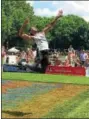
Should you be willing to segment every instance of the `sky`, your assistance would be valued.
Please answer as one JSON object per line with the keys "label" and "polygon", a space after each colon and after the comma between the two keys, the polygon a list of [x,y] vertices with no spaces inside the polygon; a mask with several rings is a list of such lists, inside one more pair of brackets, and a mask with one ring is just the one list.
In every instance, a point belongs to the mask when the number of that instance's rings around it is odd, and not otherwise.
{"label": "sky", "polygon": [[62,9],[63,10],[63,14],[65,15],[72,14],[77,15],[83,18],[87,21],[89,22],[89,1],[26,1],[31,4],[31,7],[32,5],[34,9],[35,15],[44,16],[50,17],[51,16],[55,16],[57,14],[58,10]]}

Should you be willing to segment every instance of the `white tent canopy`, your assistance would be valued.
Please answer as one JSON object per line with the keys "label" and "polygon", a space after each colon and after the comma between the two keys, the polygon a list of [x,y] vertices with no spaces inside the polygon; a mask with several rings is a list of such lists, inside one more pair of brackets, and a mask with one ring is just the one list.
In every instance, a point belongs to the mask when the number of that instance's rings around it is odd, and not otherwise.
{"label": "white tent canopy", "polygon": [[9,48],[8,52],[18,53],[20,51],[14,47],[10,49]]}

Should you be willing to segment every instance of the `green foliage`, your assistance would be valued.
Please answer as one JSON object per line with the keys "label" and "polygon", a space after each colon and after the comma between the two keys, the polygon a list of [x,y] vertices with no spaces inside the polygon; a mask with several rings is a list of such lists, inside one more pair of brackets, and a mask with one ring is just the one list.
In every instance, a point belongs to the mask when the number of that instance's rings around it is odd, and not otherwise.
{"label": "green foliage", "polygon": [[[10,41],[8,40],[12,39],[13,35],[14,37],[18,36],[18,32],[25,19],[29,18],[31,20],[29,21],[33,21],[33,17],[34,15],[33,8],[29,5],[31,4],[28,4],[24,1],[17,1],[19,2],[15,1],[4,1],[6,0],[2,1],[2,42],[4,42],[6,40]],[[28,27],[27,26],[26,31],[28,30],[29,24]],[[32,23],[32,22],[30,22],[30,26]]]}
{"label": "green foliage", "polygon": [[[24,46],[32,44],[33,43],[30,43],[23,41],[22,42],[20,38],[18,38],[18,32],[23,23],[25,19],[29,18],[30,22],[30,24],[28,24],[25,30],[26,34],[28,31],[29,27],[34,26],[36,26],[39,30],[40,32],[48,23],[49,25],[50,21],[55,17],[49,17],[51,18],[45,17],[35,16],[34,14],[33,7],[28,3],[25,2],[27,1],[19,1],[3,0],[2,3],[2,44],[7,41],[9,41],[9,47],[16,45],[17,46]],[[73,15],[68,15],[61,18],[61,19],[57,21],[56,25],[47,33],[47,38],[50,43],[49,43],[51,48],[68,48],[70,44],[72,44],[74,48],[79,48],[80,46],[84,46],[84,48],[89,49],[89,21],[88,23],[81,18],[77,16]],[[14,42],[13,41],[13,37],[16,41],[16,43]]]}
{"label": "green foliage", "polygon": [[73,15],[67,15],[69,16],[65,16],[60,19],[57,23],[55,27],[52,32],[53,35],[55,36],[52,42],[51,41],[51,45],[52,43],[55,44],[56,49],[57,48],[68,48],[71,43],[74,47],[74,48],[78,48],[78,47],[83,45],[86,47],[84,48],[89,48],[89,47],[85,46],[88,44],[86,43],[88,40],[88,32],[87,34],[88,30],[88,27],[87,22],[83,21],[85,20],[77,16]]}
{"label": "green foliage", "polygon": [[89,118],[89,112],[88,114],[89,110],[89,89],[87,90],[82,93],[81,93],[78,95],[72,98],[71,100],[67,101],[66,101],[62,104],[57,104],[53,110],[43,117],[46,118]]}

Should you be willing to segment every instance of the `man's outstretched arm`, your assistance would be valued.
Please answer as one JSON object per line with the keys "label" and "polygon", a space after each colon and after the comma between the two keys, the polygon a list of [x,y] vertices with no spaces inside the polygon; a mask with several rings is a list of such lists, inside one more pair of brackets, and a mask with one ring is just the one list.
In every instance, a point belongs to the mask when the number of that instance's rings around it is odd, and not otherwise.
{"label": "man's outstretched arm", "polygon": [[63,11],[61,10],[59,10],[58,14],[52,22],[45,27],[45,28],[41,31],[45,33],[51,29],[55,24],[57,20],[61,17],[62,17]]}
{"label": "man's outstretched arm", "polygon": [[19,31],[19,36],[24,39],[29,40],[29,39],[33,39],[33,37],[29,35],[24,33],[24,31],[23,33],[24,29],[28,23],[30,21],[26,20],[25,21]]}

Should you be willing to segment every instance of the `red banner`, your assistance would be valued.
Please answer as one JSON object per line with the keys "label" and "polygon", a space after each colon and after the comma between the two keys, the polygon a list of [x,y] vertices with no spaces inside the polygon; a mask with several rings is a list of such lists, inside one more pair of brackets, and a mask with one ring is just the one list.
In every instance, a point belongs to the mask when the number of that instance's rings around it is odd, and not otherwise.
{"label": "red banner", "polygon": [[71,67],[57,66],[48,66],[46,70],[46,74],[61,74],[70,75],[74,75],[85,76],[86,73],[85,68],[81,67]]}

